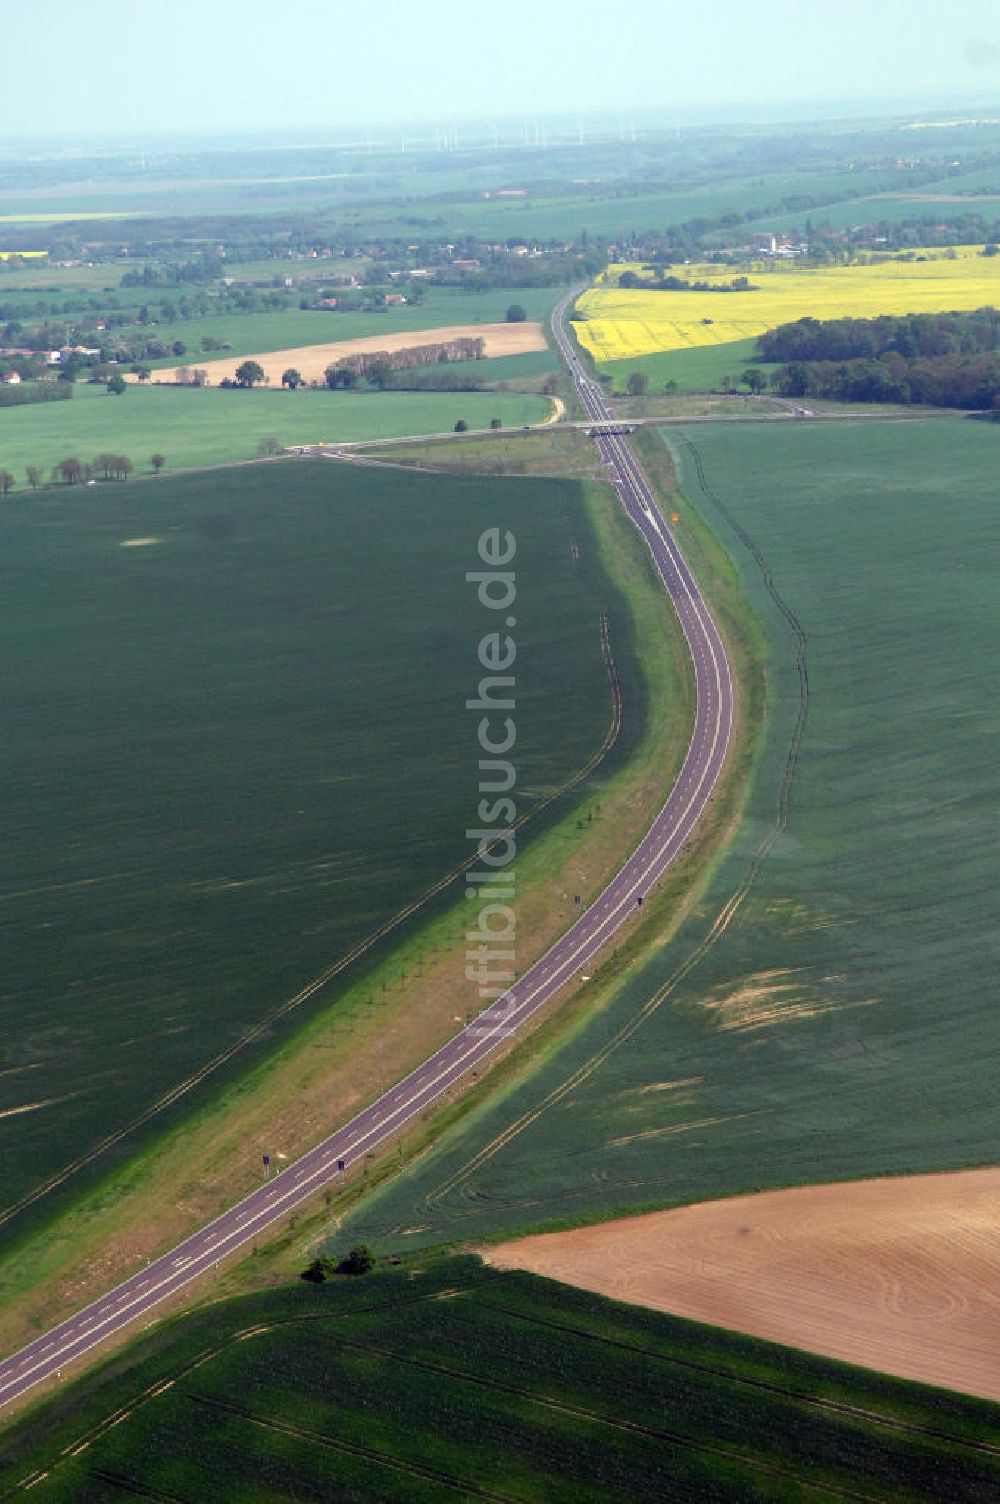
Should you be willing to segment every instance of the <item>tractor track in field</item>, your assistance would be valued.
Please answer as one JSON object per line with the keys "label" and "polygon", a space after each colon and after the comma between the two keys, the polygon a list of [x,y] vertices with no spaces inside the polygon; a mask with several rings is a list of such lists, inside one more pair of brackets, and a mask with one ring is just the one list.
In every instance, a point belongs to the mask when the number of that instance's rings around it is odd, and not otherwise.
{"label": "tractor track in field", "polygon": [[[700,1455],[724,1458],[752,1471],[800,1484],[808,1482],[800,1473],[716,1442],[700,1439],[682,1431],[630,1421],[523,1384],[502,1381],[456,1365],[408,1354],[370,1341],[334,1334],[334,1341],[342,1348],[436,1377],[454,1380],[466,1385],[517,1400],[629,1436],[639,1436]],[[198,1394],[189,1396],[193,1401],[213,1406],[261,1425],[295,1434],[340,1449],[345,1449],[379,1462],[387,1457],[325,1434],[293,1430],[288,1424],[263,1417],[236,1402]],[[860,1501],[864,1504],[880,1504],[877,1496],[807,1480],[814,1491],[834,1498]],[[478,1497],[507,1501],[513,1497],[484,1492],[455,1480]],[[452,1481],[449,1475],[420,1474],[442,1481]]]}
{"label": "tractor track in field", "polygon": [[771,1383],[745,1375],[734,1374],[731,1370],[601,1335],[577,1326],[534,1315],[489,1299],[488,1304],[512,1319],[566,1333],[581,1339],[645,1357],[669,1365],[723,1380],[734,1385],[789,1399],[818,1410],[857,1419],[883,1428],[950,1444],[992,1458],[1000,1458],[1000,1446],[937,1428],[919,1425],[860,1406],[824,1398],[790,1386]]}

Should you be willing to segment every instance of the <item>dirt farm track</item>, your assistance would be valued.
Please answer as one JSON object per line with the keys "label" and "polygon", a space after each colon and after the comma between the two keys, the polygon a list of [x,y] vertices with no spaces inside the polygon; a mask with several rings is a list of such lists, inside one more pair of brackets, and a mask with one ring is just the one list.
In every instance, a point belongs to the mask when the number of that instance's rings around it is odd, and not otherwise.
{"label": "dirt farm track", "polygon": [[180,367],[155,371],[153,380],[176,383],[179,371],[196,367],[206,370],[213,386],[226,377],[233,377],[236,367],[245,360],[256,360],[262,367],[271,386],[280,387],[282,373],[289,368],[296,368],[306,381],[323,381],[325,367],[354,354],[389,352],[441,343],[462,338],[483,338],[487,357],[514,355],[544,350],[547,344],[543,328],[538,322],[484,323],[448,326],[362,337],[354,339],[220,359],[193,355]]}
{"label": "dirt farm track", "polygon": [[993,1168],[767,1192],[513,1241],[481,1250],[491,1264],[528,1270],[610,1296],[909,1378],[1000,1401],[1000,1168]]}

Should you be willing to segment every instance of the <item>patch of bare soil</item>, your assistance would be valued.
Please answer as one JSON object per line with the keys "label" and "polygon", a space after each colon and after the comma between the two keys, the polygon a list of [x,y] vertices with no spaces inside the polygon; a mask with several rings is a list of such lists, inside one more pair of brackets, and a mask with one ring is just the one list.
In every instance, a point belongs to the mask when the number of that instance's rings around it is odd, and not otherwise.
{"label": "patch of bare soil", "polygon": [[740,1197],[509,1242],[482,1251],[491,1264],[530,1270],[604,1295],[732,1329],[907,1378],[1000,1401],[1000,1167],[800,1188]]}

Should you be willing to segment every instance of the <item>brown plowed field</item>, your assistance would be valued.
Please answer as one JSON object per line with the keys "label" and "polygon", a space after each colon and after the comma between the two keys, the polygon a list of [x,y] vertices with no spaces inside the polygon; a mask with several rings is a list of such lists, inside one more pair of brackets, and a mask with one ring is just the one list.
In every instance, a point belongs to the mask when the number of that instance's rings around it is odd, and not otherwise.
{"label": "brown plowed field", "polygon": [[245,360],[255,360],[262,366],[271,386],[280,387],[282,373],[290,367],[297,369],[306,381],[322,380],[327,366],[353,354],[395,351],[445,342],[461,338],[484,338],[487,357],[513,355],[544,350],[547,344],[542,325],[536,322],[461,325],[383,334],[336,342],[220,359],[194,355],[177,368],[157,370],[153,375],[154,381],[174,383],[179,369],[207,369],[212,386],[217,384],[225,377],[233,377],[236,367]]}
{"label": "brown plowed field", "polygon": [[490,1264],[529,1270],[612,1297],[740,1331],[897,1375],[1000,1401],[1000,1168],[984,1169],[767,1192],[514,1241],[482,1250]]}

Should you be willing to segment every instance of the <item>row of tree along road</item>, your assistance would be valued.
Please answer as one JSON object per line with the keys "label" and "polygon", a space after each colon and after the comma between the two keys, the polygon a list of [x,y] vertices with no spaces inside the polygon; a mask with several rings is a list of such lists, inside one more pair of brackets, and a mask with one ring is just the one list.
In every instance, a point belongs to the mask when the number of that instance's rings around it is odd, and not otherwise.
{"label": "row of tree along road", "polygon": [[[126,481],[135,469],[130,457],[105,451],[90,461],[82,461],[78,456],[68,456],[52,466],[49,476],[51,483],[68,485],[87,484],[98,481]],[[39,466],[27,466],[25,472],[26,485],[34,492],[46,485],[45,471]],[[7,497],[16,487],[16,477],[7,469],[0,469],[0,496]],[[157,453],[150,457],[150,471],[158,475],[167,462],[164,455]]]}

